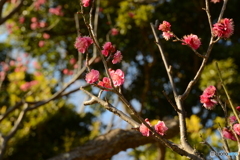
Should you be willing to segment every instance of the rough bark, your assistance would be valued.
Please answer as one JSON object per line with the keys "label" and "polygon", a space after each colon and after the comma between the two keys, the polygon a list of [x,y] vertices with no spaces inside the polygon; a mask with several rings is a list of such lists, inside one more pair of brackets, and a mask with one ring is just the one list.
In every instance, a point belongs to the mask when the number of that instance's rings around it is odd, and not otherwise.
{"label": "rough bark", "polygon": [[[146,137],[142,136],[140,132],[130,129],[126,130],[120,129],[115,129],[88,142],[82,146],[80,146],[69,152],[61,154],[55,157],[48,159],[49,160],[98,160],[102,160],[110,158],[114,155],[121,151],[123,151],[129,148],[134,148],[145,144],[157,142],[152,138],[150,137]],[[165,122],[169,129],[165,137],[167,139],[171,138],[175,136],[179,133],[179,128],[178,123],[174,120],[169,120]]]}

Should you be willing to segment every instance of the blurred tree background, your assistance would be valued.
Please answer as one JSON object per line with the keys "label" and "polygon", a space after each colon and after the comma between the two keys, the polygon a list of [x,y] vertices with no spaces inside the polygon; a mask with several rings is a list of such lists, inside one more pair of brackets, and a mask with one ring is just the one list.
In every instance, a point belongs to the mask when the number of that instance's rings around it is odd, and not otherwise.
{"label": "blurred tree background", "polygon": [[[99,7],[99,20],[97,28],[97,35],[101,46],[107,41],[111,41],[123,54],[123,62],[115,66],[123,69],[126,75],[126,81],[123,88],[123,94],[142,115],[151,119],[175,118],[176,113],[162,92],[163,90],[171,98],[172,94],[168,79],[150,27],[150,22],[158,24],[164,20],[171,23],[173,32],[179,37],[193,33],[200,37],[202,44],[198,52],[205,54],[210,38],[210,30],[206,14],[204,10],[205,4],[204,0],[181,1],[177,0],[100,0]],[[81,8],[79,1],[55,0],[24,0],[20,9],[1,26],[1,40],[0,51],[1,71],[6,71],[5,78],[1,80],[0,113],[3,114],[10,106],[14,106],[22,100],[35,102],[48,98],[62,88],[63,84],[67,83],[74,74],[78,68],[79,55],[73,45],[78,33],[76,26],[76,12],[80,24],[79,31],[82,36],[89,35],[80,12]],[[101,109],[98,105],[94,105],[79,113],[76,104],[72,103],[74,97],[67,96],[63,98],[55,100],[27,114],[18,132],[11,140],[3,159],[26,160],[34,158],[38,160],[49,158],[83,144],[87,141],[101,134],[106,128],[106,124],[99,122],[106,111]],[[195,127],[189,129],[192,144],[196,144],[197,148],[207,154],[210,152],[200,143],[199,131],[203,132],[204,138],[208,137],[212,145],[220,148],[219,143],[213,143],[217,137],[217,127],[214,122],[224,125],[223,112],[218,105],[214,111],[207,111],[200,105],[199,98],[203,89],[210,85],[216,85],[224,101],[226,99],[221,89],[214,62],[218,62],[224,78],[235,106],[239,106],[239,72],[240,62],[238,62],[240,49],[240,18],[237,13],[240,2],[237,0],[233,0],[228,3],[227,8],[223,17],[232,18],[236,29],[230,39],[219,41],[214,47],[207,66],[204,71],[199,82],[193,89],[184,104],[189,119],[188,124]],[[193,78],[201,63],[202,59],[194,54],[192,50],[178,42],[166,41],[162,39],[161,41],[168,60],[173,69],[173,75],[178,93],[183,93],[189,81]],[[137,159],[152,159],[158,150],[147,154],[146,149],[156,145],[152,144],[133,150],[130,154]],[[9,131],[11,126],[13,126],[19,112],[17,109],[8,118],[1,122],[0,132],[4,134]],[[223,2],[215,4],[210,2],[210,9],[213,23],[216,23]],[[1,9],[4,16],[17,5],[20,0],[8,0]],[[95,62],[91,67],[103,71],[103,64]],[[175,159],[179,157],[167,150],[167,159]],[[84,14],[87,18],[90,8],[84,8]],[[84,85],[84,73],[78,83]],[[113,28],[119,30],[116,35],[111,32]],[[94,92],[94,88],[88,86],[88,89]],[[107,92],[108,97],[112,95]],[[4,70],[4,66],[9,67]]]}

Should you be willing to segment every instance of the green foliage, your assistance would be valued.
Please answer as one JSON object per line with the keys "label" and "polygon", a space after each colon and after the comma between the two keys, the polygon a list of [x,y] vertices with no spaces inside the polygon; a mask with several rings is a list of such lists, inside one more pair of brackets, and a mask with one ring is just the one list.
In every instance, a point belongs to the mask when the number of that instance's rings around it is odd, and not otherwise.
{"label": "green foliage", "polygon": [[[41,117],[44,119],[36,125],[29,124],[30,127],[27,134],[23,135],[18,139],[17,143],[11,143],[8,149],[7,154],[8,156],[3,160],[9,160],[13,159],[18,160],[32,160],[32,156],[36,160],[43,160],[51,157],[60,153],[69,151],[69,150],[86,142],[89,138],[90,131],[88,126],[91,125],[92,114],[88,113],[82,116],[73,111],[71,105],[67,104],[63,104],[65,105],[57,111],[49,113],[47,118]],[[27,129],[25,123],[25,130]],[[33,119],[30,120],[33,121]]]}

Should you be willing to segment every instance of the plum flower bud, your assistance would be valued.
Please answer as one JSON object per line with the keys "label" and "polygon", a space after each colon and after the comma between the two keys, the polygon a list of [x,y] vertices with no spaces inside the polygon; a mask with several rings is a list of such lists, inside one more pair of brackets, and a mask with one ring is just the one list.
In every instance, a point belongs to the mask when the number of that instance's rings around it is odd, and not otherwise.
{"label": "plum flower bud", "polygon": [[239,113],[240,111],[240,106],[237,106],[236,109]]}
{"label": "plum flower bud", "polygon": [[212,110],[215,106],[217,103],[217,101],[215,99],[216,88],[214,86],[210,86],[206,88],[203,93],[200,97],[200,102],[204,104],[202,105],[207,109]]}
{"label": "plum flower bud", "polygon": [[228,38],[233,34],[234,28],[233,22],[232,19],[225,18],[223,19],[222,19],[217,23],[214,24],[212,30],[214,36],[217,37],[224,38]]}
{"label": "plum flower bud", "polygon": [[[149,128],[148,128],[142,123],[139,128],[139,130],[142,134],[144,136],[148,136],[146,137],[150,136],[150,132]],[[149,124],[150,127],[151,125],[147,117],[145,120],[145,121],[148,125]]]}
{"label": "plum flower bud", "polygon": [[99,79],[99,71],[92,69],[91,70],[91,71],[86,75],[85,80],[88,81],[86,82],[91,84],[95,82]]}
{"label": "plum flower bud", "polygon": [[226,128],[224,128],[222,132],[223,137],[227,139],[230,139],[234,141],[238,141],[237,140],[235,136],[232,132],[232,131]]}
{"label": "plum flower bud", "polygon": [[82,37],[77,37],[74,45],[76,49],[78,49],[79,52],[84,53],[85,53],[88,48],[93,42],[93,41],[90,37],[86,36]]}
{"label": "plum flower bud", "polygon": [[195,35],[191,34],[191,35],[184,36],[182,42],[183,42],[182,45],[188,45],[189,46],[193,49],[195,49],[195,50],[199,48],[201,44],[201,42],[197,35]]}
{"label": "plum flower bud", "polygon": [[163,136],[168,129],[165,125],[166,124],[162,121],[158,121],[158,122],[154,127],[157,133],[158,133]]}
{"label": "plum flower bud", "polygon": [[111,78],[113,82],[113,84],[116,88],[116,86],[121,86],[124,82],[124,72],[122,70],[118,69],[116,71],[109,69],[109,71]]}
{"label": "plum flower bud", "polygon": [[90,5],[90,1],[92,0],[82,0],[83,6],[84,7],[88,7]]}
{"label": "plum flower bud", "polygon": [[119,51],[117,51],[114,55],[112,62],[114,64],[118,63],[122,60],[122,56],[123,57],[121,52]]}
{"label": "plum flower bud", "polygon": [[240,135],[240,124],[234,124],[233,127],[234,132],[239,135]]}
{"label": "plum flower bud", "polygon": [[159,25],[158,31],[159,30],[160,30],[164,32],[167,32],[171,30],[170,26],[171,28],[171,24],[169,22],[165,21],[163,21],[163,23]]}
{"label": "plum flower bud", "polygon": [[173,33],[168,31],[169,32],[163,32],[162,35],[164,39],[168,41],[171,37],[174,37]]}

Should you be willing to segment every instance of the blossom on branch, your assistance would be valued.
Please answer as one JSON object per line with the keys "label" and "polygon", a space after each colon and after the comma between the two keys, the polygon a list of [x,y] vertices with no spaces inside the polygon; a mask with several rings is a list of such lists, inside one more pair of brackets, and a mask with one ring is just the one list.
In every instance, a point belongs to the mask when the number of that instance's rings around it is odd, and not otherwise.
{"label": "blossom on branch", "polygon": [[229,118],[229,122],[232,124],[236,122],[237,122],[237,120],[236,116],[230,116]]}
{"label": "blossom on branch", "polygon": [[83,36],[85,37],[77,37],[74,45],[76,49],[78,49],[79,52],[84,53],[85,53],[88,48],[92,43],[93,45],[93,40],[89,37],[87,36]]}
{"label": "blossom on branch", "polygon": [[124,72],[122,70],[118,69],[116,71],[111,69],[109,69],[109,71],[111,78],[113,82],[113,84],[116,88],[116,86],[121,86],[124,82]]}
{"label": "blossom on branch", "polygon": [[226,128],[224,128],[222,132],[223,137],[227,139],[230,139],[234,141],[238,141],[237,140],[233,132],[230,130]]}
{"label": "blossom on branch", "polygon": [[233,127],[234,132],[238,135],[240,135],[240,124],[234,124]]}
{"label": "blossom on branch", "polygon": [[163,32],[162,35],[164,39],[168,41],[171,37],[174,37],[173,33],[168,31],[169,32]]}
{"label": "blossom on branch", "polygon": [[202,105],[207,109],[212,110],[215,106],[217,103],[217,101],[215,99],[216,88],[213,86],[209,86],[209,87],[205,89],[203,93],[200,97],[200,102],[204,104]]}
{"label": "blossom on branch", "polygon": [[108,77],[104,77],[102,81],[99,81],[98,85],[106,88],[112,89],[111,83],[109,78]]}
{"label": "blossom on branch", "polygon": [[190,46],[192,49],[196,49],[195,50],[199,48],[201,44],[201,42],[197,35],[189,34],[191,35],[184,36],[182,41],[183,43],[181,44],[186,45]]}
{"label": "blossom on branch", "polygon": [[122,56],[123,57],[121,52],[119,51],[117,51],[114,55],[112,62],[114,64],[118,63],[122,60]]}
{"label": "blossom on branch", "polygon": [[164,121],[158,121],[158,122],[154,127],[157,133],[158,133],[163,136],[168,129],[165,124]]}
{"label": "blossom on branch", "polygon": [[88,74],[87,73],[85,79],[87,82],[88,83],[92,84],[93,83],[97,81],[98,81],[99,77],[99,71],[92,69],[91,70]]}
{"label": "blossom on branch", "polygon": [[232,19],[225,18],[223,19],[222,19],[217,23],[214,24],[212,30],[214,36],[217,37],[224,38],[228,38],[233,34],[234,28],[233,22]]}
{"label": "blossom on branch", "polygon": [[[148,136],[146,137],[150,136],[150,132],[151,133],[148,127],[146,126],[142,123],[139,128],[139,130],[142,134],[144,136]],[[148,125],[149,124],[150,127],[151,125],[147,117],[145,120],[145,121]]]}
{"label": "blossom on branch", "polygon": [[169,22],[165,21],[163,21],[163,23],[159,25],[158,30],[160,30],[164,32],[167,32],[171,30],[170,26],[171,28],[171,24]]}
{"label": "blossom on branch", "polygon": [[110,53],[115,52],[115,48],[112,44],[111,42],[106,42],[103,46],[103,50],[101,52],[106,58]]}

